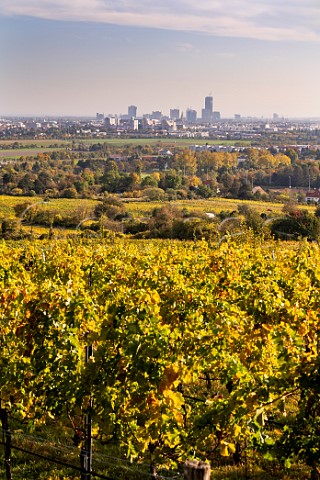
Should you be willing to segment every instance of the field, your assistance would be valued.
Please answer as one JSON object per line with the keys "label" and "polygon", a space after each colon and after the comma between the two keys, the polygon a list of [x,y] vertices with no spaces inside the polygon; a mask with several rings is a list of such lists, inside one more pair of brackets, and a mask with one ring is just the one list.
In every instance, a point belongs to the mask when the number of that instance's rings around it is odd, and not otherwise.
{"label": "field", "polygon": [[[50,154],[50,152],[64,149],[68,146],[70,146],[70,142],[64,140],[42,139],[44,140],[33,139],[35,140],[26,139],[22,139],[18,141],[10,140],[0,140],[0,159],[17,159],[23,156],[35,156],[40,153],[46,153]],[[15,148],[8,148],[16,143],[20,144]]]}
{"label": "field", "polygon": [[[63,146],[70,146],[74,142],[75,144],[80,143],[86,144],[105,143],[114,146],[119,146],[131,145],[135,146],[140,145],[159,145],[160,148],[178,146],[187,146],[196,144],[201,145],[209,144],[210,145],[242,145],[246,146],[250,145],[250,141],[240,141],[242,142],[223,140],[217,140],[198,138],[172,138],[150,137],[133,138],[127,137],[129,138],[78,138],[56,139],[22,139],[18,142],[24,145],[35,145],[39,148],[48,148],[54,145],[59,145],[59,148],[63,148]],[[15,140],[0,140],[0,147],[13,144]]]}
{"label": "field", "polygon": [[204,144],[213,145],[227,145],[232,146],[236,144],[239,145],[248,146],[252,143],[249,141],[240,141],[242,142],[223,140],[214,140],[206,138],[159,138],[155,137],[145,138],[131,138],[126,138],[90,139],[84,139],[78,140],[84,143],[99,143],[97,142],[105,143],[116,146],[135,145],[157,145],[161,148],[178,146],[180,147],[194,145],[206,145]]}
{"label": "field", "polygon": [[22,138],[17,140],[16,139],[6,140],[0,140],[0,146],[1,148],[17,143],[28,146],[34,145],[38,148],[54,148],[63,147],[63,146],[71,143],[71,141],[64,139],[26,139]]}
{"label": "field", "polygon": [[21,157],[22,156],[35,156],[41,153],[45,154],[46,153],[50,154],[53,150],[61,150],[64,148],[62,147],[52,149],[54,148],[40,147],[40,146],[38,148],[34,148],[12,149],[1,149],[0,152],[0,160],[5,158],[12,159],[17,159]]}
{"label": "field", "polygon": [[141,138],[97,138],[93,139],[82,138],[78,139],[68,139],[56,140],[48,139],[22,140],[18,142],[24,145],[31,145],[36,147],[18,148],[14,149],[10,148],[3,148],[6,146],[11,145],[14,141],[0,140],[0,161],[5,159],[12,160],[16,160],[23,156],[35,156],[40,153],[52,153],[52,151],[58,151],[66,148],[70,148],[73,141],[76,145],[79,143],[86,145],[90,145],[100,143],[106,144],[115,147],[134,146],[145,145],[156,146],[160,149],[168,149],[178,147],[187,147],[194,144],[203,145],[207,143],[210,145],[234,145],[235,143],[244,146],[249,146],[250,142],[245,141],[240,143],[223,140],[219,141],[204,139],[183,139]]}

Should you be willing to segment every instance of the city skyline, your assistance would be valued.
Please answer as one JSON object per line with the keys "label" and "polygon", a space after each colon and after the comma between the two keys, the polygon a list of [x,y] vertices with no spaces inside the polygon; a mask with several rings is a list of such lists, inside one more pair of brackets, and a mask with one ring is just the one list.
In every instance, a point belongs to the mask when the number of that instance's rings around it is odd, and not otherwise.
{"label": "city skyline", "polygon": [[149,0],[130,1],[80,0],[57,0],[54,4],[48,0],[31,0],[27,3],[21,0],[2,0],[0,7],[0,56],[2,63],[0,75],[0,115],[74,115],[93,116],[98,112],[125,114],[129,105],[137,105],[139,114],[159,110],[167,116],[172,108],[185,113],[187,109],[196,110],[200,118],[205,96],[213,96],[213,110],[221,112],[221,117],[230,118],[235,115],[271,118],[274,112],[285,118],[305,118],[320,117],[320,100],[317,84],[320,66],[317,60],[320,41],[320,6],[316,0],[295,0],[278,5],[277,1],[230,0],[226,2],[202,0],[180,0],[173,5],[165,0],[158,6]]}

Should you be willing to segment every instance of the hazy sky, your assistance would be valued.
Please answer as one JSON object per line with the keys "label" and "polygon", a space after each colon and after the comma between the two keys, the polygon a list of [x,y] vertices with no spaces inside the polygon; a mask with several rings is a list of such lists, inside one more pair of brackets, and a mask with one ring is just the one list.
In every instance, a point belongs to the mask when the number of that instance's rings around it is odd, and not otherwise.
{"label": "hazy sky", "polygon": [[153,0],[0,0],[0,115],[93,115],[97,112],[108,113],[126,113],[128,105],[135,104],[138,108],[138,116],[156,109],[168,114],[170,108],[194,108],[201,114],[205,96],[211,93],[214,99],[214,110],[219,110],[224,117],[236,114],[271,117],[274,112],[286,117],[320,117],[320,0],[161,0],[157,2]]}

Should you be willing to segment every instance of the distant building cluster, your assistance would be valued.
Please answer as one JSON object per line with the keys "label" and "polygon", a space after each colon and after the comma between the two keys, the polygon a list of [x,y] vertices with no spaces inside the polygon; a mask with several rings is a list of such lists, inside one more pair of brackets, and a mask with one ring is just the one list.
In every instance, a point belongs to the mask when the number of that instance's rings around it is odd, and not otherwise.
{"label": "distant building cluster", "polygon": [[249,140],[256,139],[263,134],[273,132],[283,133],[301,128],[300,124],[295,125],[285,120],[275,113],[269,121],[263,121],[252,118],[241,117],[241,114],[235,114],[233,119],[222,119],[219,111],[214,110],[214,100],[212,95],[209,95],[204,98],[204,108],[202,108],[200,117],[195,109],[190,107],[186,109],[185,114],[178,108],[171,108],[168,116],[164,115],[161,111],[157,110],[138,116],[138,107],[134,105],[128,106],[128,113],[124,115],[108,115],[102,119],[101,114],[97,114],[97,121],[103,121],[107,132],[118,134],[139,132],[162,135],[211,138],[235,140]]}
{"label": "distant building cluster", "polygon": [[[0,119],[0,138],[9,138],[14,135],[18,138],[28,137],[41,138],[55,138],[59,137],[70,138],[76,136],[94,138],[102,138],[127,135],[134,136],[154,136],[178,138],[199,138],[234,141],[259,141],[259,139],[275,135],[283,135],[296,132],[308,132],[313,135],[320,130],[320,121],[299,120],[293,121],[280,119],[268,121],[256,119],[222,119],[218,121],[204,122],[200,119],[196,119],[195,110],[187,109],[185,118],[177,109],[173,109],[168,117],[163,116],[156,112],[138,118],[133,116],[125,115],[118,116],[116,115],[104,116],[104,114],[97,114],[95,119],[89,118],[71,118],[67,117],[51,119],[12,118]],[[295,148],[300,149],[299,144]]]}
{"label": "distant building cluster", "polygon": [[[156,122],[169,121],[178,123],[177,125],[183,122],[187,124],[200,124],[198,123],[210,124],[213,122],[217,122],[221,120],[220,112],[213,110],[213,98],[211,95],[204,98],[204,107],[202,110],[201,117],[198,117],[197,111],[191,108],[187,108],[185,115],[181,112],[179,108],[174,108],[170,109],[169,116],[163,115],[161,111],[153,111],[149,114],[144,114],[140,117],[141,123],[152,125]],[[136,130],[137,126],[134,120],[138,118],[137,114],[138,108],[134,105],[129,105],[127,115],[109,115],[105,117],[105,122],[107,127],[115,127],[126,128],[132,130]],[[103,114],[97,113],[96,118],[99,122],[104,119]]]}
{"label": "distant building cluster", "polygon": [[[183,125],[191,126],[194,125],[200,126],[201,125],[210,126],[218,123],[222,121],[220,111],[214,110],[214,102],[212,94],[204,97],[204,108],[202,108],[200,117],[196,110],[190,107],[186,109],[185,114],[178,108],[171,108],[168,116],[164,115],[161,111],[156,110],[149,113],[138,116],[138,107],[134,105],[128,106],[128,113],[124,115],[115,115],[111,114],[104,117],[104,114],[98,113],[96,115],[97,121],[104,121],[107,128],[111,128],[115,129],[133,131],[148,127],[155,127],[163,122],[167,122],[171,130],[174,131],[183,129]],[[246,122],[248,118],[242,118],[240,114],[235,114],[233,119],[237,122]],[[272,119],[275,123],[282,120],[278,114],[274,113]],[[139,120],[138,125],[135,120]]]}
{"label": "distant building cluster", "polygon": [[238,113],[232,118],[221,118],[220,112],[214,109],[214,100],[211,94],[204,98],[204,105],[199,116],[197,111],[190,107],[184,112],[177,108],[170,108],[169,115],[165,115],[159,110],[155,110],[150,113],[138,115],[138,106],[132,104],[128,106],[126,114],[105,114],[100,112],[96,113],[95,119],[89,118],[51,118],[46,119],[32,118],[16,118],[8,120],[0,120],[0,137],[4,138],[8,135],[14,134],[23,136],[29,132],[33,132],[35,136],[55,136],[55,132],[60,132],[67,137],[76,135],[96,137],[102,137],[120,135],[152,135],[195,138],[207,138],[219,140],[257,140],[262,136],[276,134],[282,134],[302,130],[312,131],[320,128],[319,122],[301,121],[289,121],[280,117],[277,113],[273,113],[272,118],[266,120],[249,117],[243,117]]}

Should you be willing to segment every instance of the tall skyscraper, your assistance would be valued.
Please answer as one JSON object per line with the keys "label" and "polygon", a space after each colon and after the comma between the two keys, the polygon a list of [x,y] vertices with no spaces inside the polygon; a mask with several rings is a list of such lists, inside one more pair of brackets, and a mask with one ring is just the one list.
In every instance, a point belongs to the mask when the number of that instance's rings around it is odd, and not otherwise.
{"label": "tall skyscraper", "polygon": [[213,97],[211,96],[206,96],[205,99],[205,107],[206,108],[202,109],[202,121],[208,123],[212,121],[213,105]]}
{"label": "tall skyscraper", "polygon": [[209,96],[205,97],[205,110],[210,111],[212,114],[213,108],[213,98],[212,96]]}
{"label": "tall skyscraper", "polygon": [[132,117],[136,118],[137,114],[137,107],[133,105],[132,105],[128,107],[128,116],[131,117]]}
{"label": "tall skyscraper", "polygon": [[186,114],[186,121],[189,123],[196,123],[197,118],[197,114],[196,110],[191,109],[187,109]]}
{"label": "tall skyscraper", "polygon": [[151,116],[152,119],[161,120],[162,114],[162,112],[160,111],[152,111]]}
{"label": "tall skyscraper", "polygon": [[170,109],[170,119],[173,120],[179,119],[180,115],[180,110],[178,109]]}

